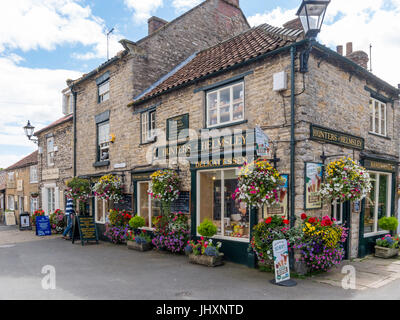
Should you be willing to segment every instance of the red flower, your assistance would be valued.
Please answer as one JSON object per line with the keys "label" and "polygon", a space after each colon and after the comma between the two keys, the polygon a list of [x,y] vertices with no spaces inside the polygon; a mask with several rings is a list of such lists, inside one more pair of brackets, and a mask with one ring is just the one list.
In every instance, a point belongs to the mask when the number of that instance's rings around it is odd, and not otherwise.
{"label": "red flower", "polygon": [[270,224],[272,221],[272,217],[270,217],[266,219],[265,222],[266,224]]}
{"label": "red flower", "polygon": [[289,220],[285,219],[284,218],[283,222],[286,226],[287,225],[290,223]]}
{"label": "red flower", "polygon": [[303,214],[302,212],[301,217],[302,220],[306,220],[307,218],[307,216],[304,212]]}
{"label": "red flower", "polygon": [[309,218],[308,222],[312,224],[314,224],[316,222],[316,218],[312,217],[313,218]]}

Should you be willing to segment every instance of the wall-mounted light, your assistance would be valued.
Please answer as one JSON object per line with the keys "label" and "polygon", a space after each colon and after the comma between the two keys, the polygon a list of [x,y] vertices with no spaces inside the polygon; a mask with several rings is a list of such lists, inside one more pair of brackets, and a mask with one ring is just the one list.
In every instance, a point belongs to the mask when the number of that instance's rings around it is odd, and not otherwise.
{"label": "wall-mounted light", "polygon": [[23,127],[25,134],[29,140],[37,144],[38,144],[38,140],[37,138],[33,138],[34,131],[35,127],[31,125],[29,119],[27,125]]}

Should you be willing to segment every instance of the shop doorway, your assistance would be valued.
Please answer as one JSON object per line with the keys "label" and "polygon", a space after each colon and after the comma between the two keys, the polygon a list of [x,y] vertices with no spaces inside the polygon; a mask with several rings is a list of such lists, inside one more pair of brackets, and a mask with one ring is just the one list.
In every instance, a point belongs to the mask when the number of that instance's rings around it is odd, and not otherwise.
{"label": "shop doorway", "polygon": [[350,255],[350,243],[349,239],[350,235],[350,212],[351,206],[350,201],[347,201],[343,203],[336,203],[332,204],[332,213],[331,218],[336,220],[335,223],[348,229],[349,231],[349,235],[346,241],[343,246],[343,247],[345,251],[345,255],[344,259],[349,259]]}

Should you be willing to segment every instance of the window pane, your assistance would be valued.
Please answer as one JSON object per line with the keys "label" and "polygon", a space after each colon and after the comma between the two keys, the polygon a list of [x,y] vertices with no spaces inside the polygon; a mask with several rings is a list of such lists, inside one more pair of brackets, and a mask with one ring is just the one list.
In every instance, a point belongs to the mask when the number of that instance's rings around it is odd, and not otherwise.
{"label": "window pane", "polygon": [[99,144],[105,143],[108,142],[109,138],[109,134],[110,130],[109,130],[110,128],[109,123],[104,123],[106,124],[100,124],[98,128],[98,134]]}
{"label": "window pane", "polygon": [[152,227],[155,227],[153,223],[153,217],[158,217],[162,215],[161,204],[161,202],[159,200],[151,199],[151,215],[152,219],[151,224]]}
{"label": "window pane", "polygon": [[386,124],[385,105],[383,103],[381,106],[381,134],[385,135],[386,134],[385,130]]}
{"label": "window pane", "polygon": [[104,221],[104,211],[103,200],[101,199],[97,199],[97,208],[96,217],[96,221],[100,222]]}
{"label": "window pane", "polygon": [[224,210],[225,236],[228,236],[242,238],[249,238],[249,213],[245,204],[241,203],[237,200],[236,201],[231,198],[236,189],[238,184],[236,169],[224,171],[224,182],[225,188],[224,201]]}
{"label": "window pane", "polygon": [[231,117],[230,112],[231,107],[230,102],[231,104],[231,98],[230,94],[231,90],[230,88],[225,88],[227,89],[222,89],[219,94],[220,94],[220,106],[219,104],[220,110],[220,123],[223,123],[231,121]]}
{"label": "window pane", "polygon": [[374,223],[375,201],[375,197],[376,179],[376,175],[372,173],[370,175],[371,179],[372,187],[369,193],[366,198],[365,202],[365,206],[364,227],[364,232],[365,234],[374,232]]}
{"label": "window pane", "polygon": [[147,132],[148,130],[148,117],[147,119],[148,114],[149,113],[145,112],[141,114],[141,118],[142,134],[142,142],[146,142],[148,138]]}
{"label": "window pane", "polygon": [[243,84],[240,84],[233,87],[233,121],[240,120],[244,119],[244,95]]}
{"label": "window pane", "polygon": [[219,93],[216,92],[208,94],[207,102],[208,108],[208,124],[209,126],[216,125],[217,123],[217,117],[218,113],[217,108],[217,100],[218,94]]}
{"label": "window pane", "polygon": [[151,225],[149,219],[149,197],[148,193],[149,183],[146,182],[142,183],[138,183],[139,199],[138,198],[139,204],[138,202],[139,215],[145,219],[145,225],[148,227],[152,226]]}
{"label": "window pane", "polygon": [[370,105],[370,131],[373,132],[374,130],[374,105],[372,100],[371,99],[369,103]]}
{"label": "window pane", "polygon": [[380,133],[380,122],[379,117],[380,109],[378,101],[375,101],[375,131],[373,132],[377,133]]}
{"label": "window pane", "polygon": [[[378,221],[383,217],[387,217],[388,203],[388,176],[386,175],[380,175],[379,182],[379,187],[378,216]],[[383,231],[383,230],[379,228],[379,224],[378,226],[378,231]]]}
{"label": "window pane", "polygon": [[109,91],[109,83],[108,81],[104,83],[99,86],[99,95],[103,95],[107,92]]}
{"label": "window pane", "polygon": [[200,219],[200,223],[207,219],[211,220],[217,227],[218,229],[217,235],[222,235],[221,217],[221,199],[222,195],[221,190],[221,171],[212,171],[208,172],[200,172],[199,176],[200,182],[200,194],[199,199]]}

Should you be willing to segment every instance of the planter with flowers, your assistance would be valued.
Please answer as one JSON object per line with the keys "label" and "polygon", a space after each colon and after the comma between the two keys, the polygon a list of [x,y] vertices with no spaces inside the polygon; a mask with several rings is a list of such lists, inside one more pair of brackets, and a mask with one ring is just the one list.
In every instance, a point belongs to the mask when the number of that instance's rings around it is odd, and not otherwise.
{"label": "planter with flowers", "polygon": [[129,221],[131,220],[132,216],[130,213],[124,210],[110,210],[110,213],[108,217],[109,221],[106,225],[106,230],[104,234],[110,241],[116,244],[121,244],[126,242],[127,236],[129,229]]}
{"label": "planter with flowers", "polygon": [[143,217],[135,216],[129,221],[129,225],[132,230],[127,231],[127,245],[128,249],[137,250],[142,252],[151,250],[153,246],[152,243],[152,239],[149,233],[146,232],[146,230],[141,230],[145,225],[145,221]]}
{"label": "planter with flowers", "polygon": [[217,228],[209,219],[205,219],[198,228],[198,232],[201,236],[200,240],[194,241],[188,241],[188,244],[185,249],[185,253],[189,256],[189,261],[194,264],[198,264],[203,265],[210,267],[215,267],[223,264],[223,260],[224,254],[219,251],[223,243],[219,242],[214,243],[211,238],[217,233]]}
{"label": "planter with flowers", "polygon": [[45,214],[44,210],[40,209],[36,210],[32,216],[32,225],[35,226],[36,226],[36,217],[41,216],[45,216]]}
{"label": "planter with flowers", "polygon": [[162,207],[164,214],[170,214],[170,207],[172,202],[178,199],[180,193],[179,188],[180,183],[178,174],[173,170],[169,169],[165,169],[154,172],[151,176],[151,181],[149,185],[148,193],[153,199],[161,201]]}
{"label": "planter with flowers", "polygon": [[123,197],[123,186],[121,178],[110,174],[111,175],[106,175],[101,177],[97,183],[93,187],[93,192],[95,196],[99,199],[105,200],[109,200],[117,204]]}
{"label": "planter with flowers", "polygon": [[355,201],[364,199],[372,187],[370,180],[370,177],[367,171],[350,158],[344,158],[337,161],[330,162],[325,171],[325,181],[322,185],[320,193],[324,199],[331,202],[335,201],[340,202],[351,201]]}
{"label": "planter with flowers", "polygon": [[348,235],[348,229],[344,227],[335,224],[333,220],[327,216],[326,216],[321,219],[313,217],[309,217],[305,214],[301,215],[302,220],[303,236],[301,240],[292,247],[296,250],[296,263],[301,266],[302,264],[307,272],[324,272],[329,271],[332,267],[340,265],[343,260],[345,253],[343,246],[347,239]]}
{"label": "planter with flowers", "polygon": [[382,258],[387,259],[395,257],[399,255],[400,241],[399,237],[393,237],[389,235],[387,235],[383,237],[376,240],[375,252],[375,256],[378,257]]}
{"label": "planter with flowers", "polygon": [[64,219],[65,215],[63,211],[59,209],[57,209],[54,213],[50,214],[50,224],[52,229],[54,233],[59,234],[63,232],[65,227],[65,223]]}
{"label": "planter with flowers", "polygon": [[65,192],[66,196],[68,199],[72,199],[75,201],[79,201],[79,213],[81,213],[82,214],[86,212],[86,206],[90,197],[91,197],[91,189],[89,180],[75,177],[68,181],[67,184],[67,188]]}

